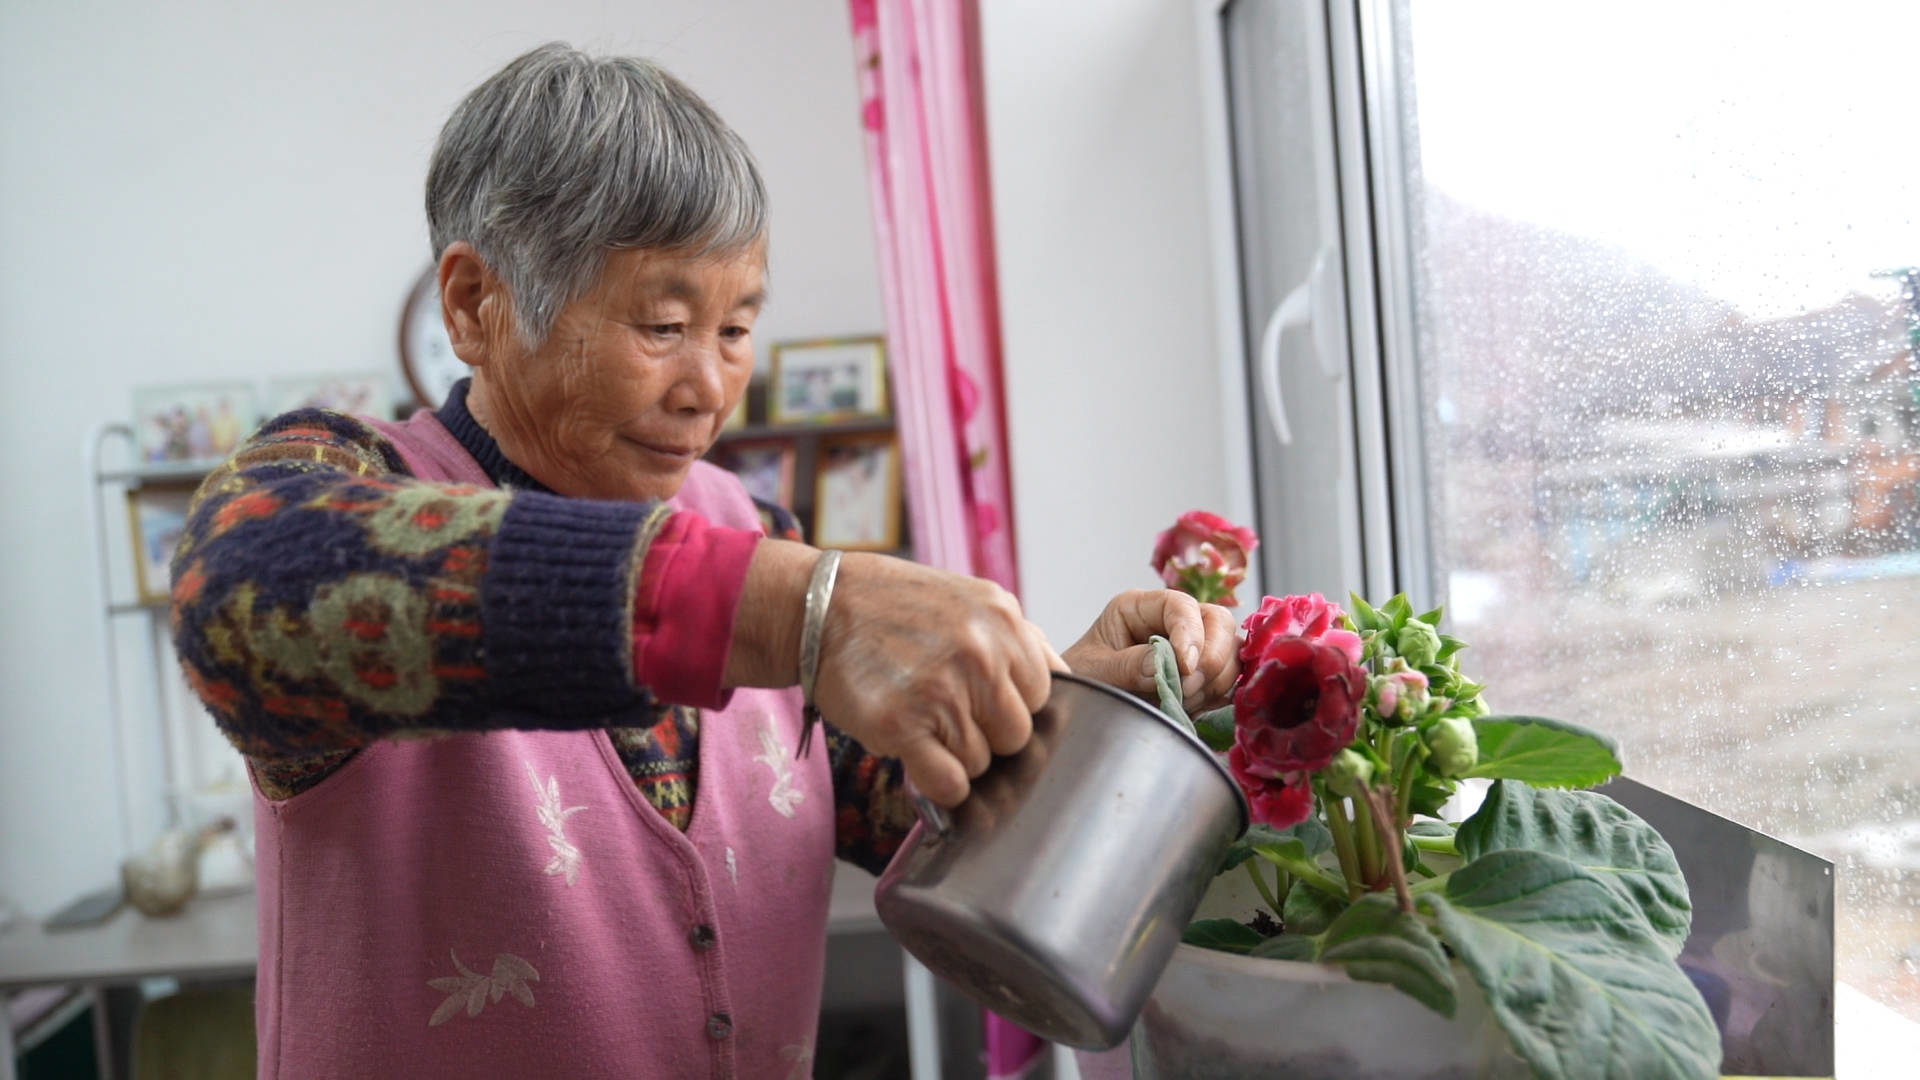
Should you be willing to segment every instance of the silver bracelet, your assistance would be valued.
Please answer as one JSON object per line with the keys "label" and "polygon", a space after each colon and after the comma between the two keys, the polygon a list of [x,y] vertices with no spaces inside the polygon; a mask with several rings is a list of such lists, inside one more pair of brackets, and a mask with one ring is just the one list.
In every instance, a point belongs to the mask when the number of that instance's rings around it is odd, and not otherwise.
{"label": "silver bracelet", "polygon": [[808,753],[814,729],[821,722],[821,714],[814,700],[814,695],[824,622],[837,578],[842,552],[838,550],[826,550],[821,554],[812,571],[806,593],[799,668],[800,682],[803,695],[803,728],[795,758],[805,757]]}

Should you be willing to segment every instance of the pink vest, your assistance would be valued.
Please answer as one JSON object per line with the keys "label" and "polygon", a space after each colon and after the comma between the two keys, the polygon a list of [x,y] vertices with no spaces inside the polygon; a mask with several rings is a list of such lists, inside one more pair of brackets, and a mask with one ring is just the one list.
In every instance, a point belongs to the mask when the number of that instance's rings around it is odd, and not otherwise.
{"label": "pink vest", "polygon": [[[506,731],[375,743],[310,790],[278,803],[256,794],[260,956],[256,1009],[261,1077],[272,1080],[330,1077],[809,1077],[820,1000],[834,843],[831,779],[823,749],[794,760],[801,720],[798,692],[741,689],[724,710],[702,716],[696,801],[688,832],[679,832],[643,799],[604,731]],[[420,479],[486,484],[477,465],[430,413],[420,412],[405,424],[379,424]],[[755,507],[731,474],[699,462],[674,504],[724,526],[760,528]]]}

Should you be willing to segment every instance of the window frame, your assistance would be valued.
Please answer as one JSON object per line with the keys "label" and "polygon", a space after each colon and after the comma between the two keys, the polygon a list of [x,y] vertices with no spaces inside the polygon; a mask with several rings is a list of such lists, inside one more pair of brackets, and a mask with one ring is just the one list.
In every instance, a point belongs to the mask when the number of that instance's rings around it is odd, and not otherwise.
{"label": "window frame", "polygon": [[[1323,6],[1331,71],[1356,442],[1357,490],[1350,493],[1361,516],[1359,563],[1365,570],[1357,586],[1376,599],[1404,590],[1422,607],[1448,603],[1432,530],[1436,520],[1422,387],[1409,171],[1415,151],[1401,110],[1410,44],[1407,7],[1392,0],[1301,0]],[[1265,0],[1192,0],[1197,33],[1215,326],[1230,516],[1241,521],[1262,521],[1253,457],[1260,452],[1258,391],[1249,383],[1253,362],[1245,321],[1247,303],[1241,271],[1243,250],[1236,182],[1225,14],[1235,4]],[[1890,1055],[1920,1027],[1836,977],[1835,1065],[1840,1069],[1896,1060]],[[1255,603],[1267,588],[1255,566],[1242,599]]]}

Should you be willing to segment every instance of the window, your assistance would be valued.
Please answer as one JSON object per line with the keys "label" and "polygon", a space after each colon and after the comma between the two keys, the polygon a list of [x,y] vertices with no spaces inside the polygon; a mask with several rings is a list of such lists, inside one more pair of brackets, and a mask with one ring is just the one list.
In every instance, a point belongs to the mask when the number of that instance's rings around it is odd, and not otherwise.
{"label": "window", "polygon": [[[1256,486],[1265,530],[1290,542],[1264,564],[1268,591],[1398,586],[1443,601],[1497,710],[1563,716],[1619,735],[1632,777],[1836,863],[1838,980],[1909,1019],[1920,1021],[1920,336],[1920,144],[1909,100],[1920,9],[1899,5],[1239,1],[1222,6],[1250,392],[1256,419]],[[1336,525],[1297,545],[1301,521]]]}
{"label": "window", "polygon": [[1561,714],[1619,734],[1636,778],[1835,861],[1838,978],[1920,1020],[1920,436],[1920,295],[1920,225],[1909,72],[1920,20],[1912,9],[1741,5],[1412,5],[1400,20],[1413,73],[1402,94],[1419,374],[1423,393],[1431,566],[1501,710]]}

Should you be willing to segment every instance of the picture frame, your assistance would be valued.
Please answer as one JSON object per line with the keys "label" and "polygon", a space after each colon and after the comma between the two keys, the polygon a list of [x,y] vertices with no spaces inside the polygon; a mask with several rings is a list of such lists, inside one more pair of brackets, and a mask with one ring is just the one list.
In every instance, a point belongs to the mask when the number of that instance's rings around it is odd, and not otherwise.
{"label": "picture frame", "polygon": [[771,422],[778,424],[823,423],[862,418],[884,418],[890,416],[884,337],[866,336],[779,343],[772,347],[768,403]]}
{"label": "picture frame", "polygon": [[142,466],[212,465],[226,458],[257,425],[260,419],[255,388],[251,382],[230,381],[135,388],[132,419],[139,462]]}
{"label": "picture frame", "polygon": [[392,419],[394,407],[392,380],[383,372],[364,371],[279,378],[269,384],[267,396],[267,416],[278,416],[301,408],[319,408],[346,414],[383,419]]}
{"label": "picture frame", "polygon": [[898,443],[891,433],[829,437],[820,443],[815,480],[813,543],[820,547],[848,550],[894,551],[901,547],[901,466]]}
{"label": "picture frame", "polygon": [[794,506],[797,448],[792,441],[780,439],[747,439],[727,442],[715,447],[711,456],[714,463],[735,473],[752,497],[786,508]]}
{"label": "picture frame", "polygon": [[128,490],[126,494],[136,597],[142,605],[165,605],[170,599],[170,563],[185,527],[188,508],[196,489],[192,484],[145,484]]}

